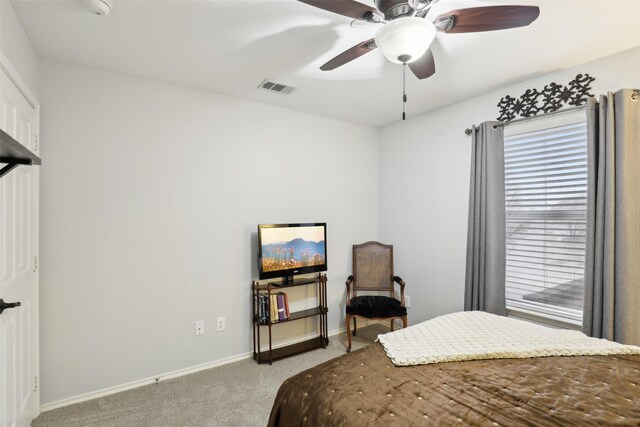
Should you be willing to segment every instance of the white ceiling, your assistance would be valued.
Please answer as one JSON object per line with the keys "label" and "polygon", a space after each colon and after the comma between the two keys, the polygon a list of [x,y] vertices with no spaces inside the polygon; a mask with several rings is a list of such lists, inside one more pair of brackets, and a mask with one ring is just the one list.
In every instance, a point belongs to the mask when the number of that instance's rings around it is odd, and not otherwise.
{"label": "white ceiling", "polygon": [[[402,66],[386,62],[379,52],[374,51],[334,71],[320,72],[319,66],[344,50],[373,36],[378,26],[361,22],[352,29],[349,19],[291,0],[194,0],[114,0],[114,10],[108,17],[98,17],[84,10],[82,0],[13,0],[14,6],[37,52],[41,56],[158,80],[376,127],[399,120],[401,115]],[[493,0],[440,0],[428,16],[432,19],[441,13],[458,8],[500,4],[539,5],[541,10],[540,18],[528,27],[487,33],[465,34],[439,34],[433,47],[437,71],[434,77],[420,81],[408,73],[407,89],[408,93],[407,115],[414,116],[543,73],[576,65],[640,45],[640,0]],[[256,89],[265,77],[292,85],[298,89],[287,96]]]}

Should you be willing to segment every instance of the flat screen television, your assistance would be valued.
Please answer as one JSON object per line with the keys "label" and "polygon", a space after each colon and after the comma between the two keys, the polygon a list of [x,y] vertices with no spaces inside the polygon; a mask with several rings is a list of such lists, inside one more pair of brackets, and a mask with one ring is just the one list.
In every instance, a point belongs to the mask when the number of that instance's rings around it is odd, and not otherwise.
{"label": "flat screen television", "polygon": [[295,275],[318,272],[327,270],[326,223],[299,223],[295,224],[262,224],[258,226],[258,244],[259,248],[258,261],[258,269],[260,279],[283,277],[288,281]]}

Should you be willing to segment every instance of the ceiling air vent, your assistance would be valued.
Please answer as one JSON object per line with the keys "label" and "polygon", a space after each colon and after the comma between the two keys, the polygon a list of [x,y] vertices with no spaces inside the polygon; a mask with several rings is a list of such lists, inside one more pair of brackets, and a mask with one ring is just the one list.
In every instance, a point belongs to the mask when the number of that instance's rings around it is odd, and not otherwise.
{"label": "ceiling air vent", "polygon": [[272,81],[268,80],[264,80],[258,87],[259,88],[280,93],[285,94],[292,92],[295,88],[292,86]]}

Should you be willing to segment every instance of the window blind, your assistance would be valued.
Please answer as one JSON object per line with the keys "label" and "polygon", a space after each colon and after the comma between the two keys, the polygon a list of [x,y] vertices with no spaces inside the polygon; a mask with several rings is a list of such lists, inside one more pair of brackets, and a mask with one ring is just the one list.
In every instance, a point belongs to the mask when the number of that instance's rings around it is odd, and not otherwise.
{"label": "window blind", "polygon": [[[505,137],[506,241],[506,299],[508,308],[526,310],[538,314],[581,323],[584,280],[587,179],[587,164],[586,125],[583,114],[578,122],[523,132]],[[544,127],[544,120],[540,120],[540,125]]]}

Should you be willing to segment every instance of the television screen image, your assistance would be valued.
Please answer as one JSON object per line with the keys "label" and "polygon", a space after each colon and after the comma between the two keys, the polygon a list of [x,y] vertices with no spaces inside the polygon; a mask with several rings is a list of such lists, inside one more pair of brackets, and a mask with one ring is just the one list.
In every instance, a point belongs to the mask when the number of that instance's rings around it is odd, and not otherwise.
{"label": "television screen image", "polygon": [[290,276],[326,270],[327,259],[326,244],[326,223],[313,223],[311,224],[281,224],[259,225],[259,270],[261,279],[276,277]]}

